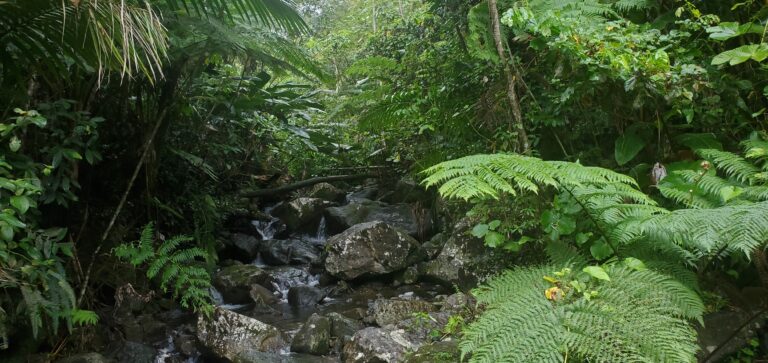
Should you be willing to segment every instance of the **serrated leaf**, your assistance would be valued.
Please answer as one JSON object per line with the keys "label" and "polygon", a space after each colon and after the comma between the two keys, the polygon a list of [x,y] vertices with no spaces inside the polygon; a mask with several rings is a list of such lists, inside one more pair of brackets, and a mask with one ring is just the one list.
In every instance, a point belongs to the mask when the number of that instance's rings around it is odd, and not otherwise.
{"label": "serrated leaf", "polygon": [[610,281],[610,278],[606,271],[603,268],[599,266],[586,266],[582,271],[586,273],[592,277],[597,279],[606,281]]}

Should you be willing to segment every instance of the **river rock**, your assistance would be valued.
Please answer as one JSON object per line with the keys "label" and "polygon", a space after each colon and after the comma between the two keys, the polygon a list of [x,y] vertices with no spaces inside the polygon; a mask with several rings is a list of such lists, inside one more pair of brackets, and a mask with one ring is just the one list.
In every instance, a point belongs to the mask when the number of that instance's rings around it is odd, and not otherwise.
{"label": "river rock", "polygon": [[391,324],[395,324],[406,319],[413,317],[415,313],[427,313],[437,310],[434,305],[426,301],[413,299],[412,300],[390,299],[376,299],[370,306],[366,318],[366,322],[374,323],[382,327]]}
{"label": "river rock", "polygon": [[450,287],[457,286],[463,289],[472,288],[485,278],[500,271],[504,265],[498,261],[498,252],[486,247],[483,239],[472,236],[468,231],[475,225],[467,219],[462,219],[456,226],[440,252],[435,259],[419,264],[420,279],[434,281]]}
{"label": "river rock", "polygon": [[328,318],[313,314],[298,331],[294,337],[291,346],[291,352],[306,353],[316,355],[324,355],[330,352],[331,323]]}
{"label": "river rock", "polygon": [[428,237],[432,229],[432,219],[429,210],[409,204],[399,204],[391,205],[382,202],[366,200],[359,200],[340,207],[331,207],[326,209],[327,226],[330,233],[339,233],[356,224],[375,221],[381,221],[404,230],[411,236],[415,238]]}
{"label": "river rock", "polygon": [[89,353],[84,353],[75,355],[62,359],[56,361],[56,363],[114,363],[114,361],[103,356],[102,354],[94,352]]}
{"label": "river rock", "polygon": [[306,264],[319,259],[317,249],[308,242],[300,240],[292,239],[290,240],[274,240],[262,241],[260,247],[259,251],[264,262],[271,265]]}
{"label": "river rock", "polygon": [[258,284],[252,284],[249,293],[251,300],[258,304],[265,305],[272,305],[277,303],[278,301],[277,297],[269,290],[262,286]]}
{"label": "river rock", "polygon": [[197,337],[201,344],[219,357],[233,360],[241,353],[251,350],[266,352],[276,352],[287,345],[282,333],[274,327],[252,318],[216,307],[211,317],[199,316],[197,326]]}
{"label": "river rock", "polygon": [[153,363],[155,360],[156,353],[155,349],[149,346],[139,343],[129,341],[125,341],[111,356],[119,363]]}
{"label": "river rock", "polygon": [[396,330],[391,330],[373,327],[369,327],[358,331],[352,338],[345,342],[342,353],[342,362],[347,363],[392,363],[401,362],[409,351],[416,350],[419,346],[407,340],[404,336],[404,331],[400,329]]}
{"label": "river rock", "polygon": [[302,285],[303,286],[294,286],[289,289],[287,299],[289,304],[294,307],[309,306],[313,306],[318,304],[325,298],[326,294],[323,290],[314,287]]}
{"label": "river rock", "polygon": [[360,321],[352,319],[340,314],[335,312],[332,312],[326,315],[330,321],[331,325],[331,336],[340,339],[346,337],[350,337],[354,335],[357,331],[363,329],[364,325]]}
{"label": "river rock", "polygon": [[250,294],[252,285],[257,284],[261,285],[269,289],[273,285],[274,279],[265,271],[253,265],[234,265],[221,269],[215,276],[213,280],[213,284],[219,291],[226,302],[236,304],[244,304],[252,302]]}
{"label": "river rock", "polygon": [[404,231],[382,222],[377,221],[358,224],[341,233],[330,238],[326,245],[327,255],[325,261],[326,270],[331,274],[345,280],[351,280],[364,275],[381,275],[401,270],[408,266],[409,258],[418,249],[419,243]]}
{"label": "river rock", "polygon": [[328,183],[320,183],[313,186],[308,192],[308,196],[312,198],[316,198],[332,202],[344,202],[346,195],[343,191]]}
{"label": "river rock", "polygon": [[259,250],[259,240],[255,237],[250,235],[239,233],[234,233],[231,237],[231,244],[236,253],[236,259],[240,261],[249,262],[256,258]]}
{"label": "river rock", "polygon": [[376,199],[376,198],[379,193],[379,189],[375,186],[366,186],[352,192],[348,195],[347,199],[350,203],[355,202],[364,201],[368,201]]}
{"label": "river rock", "polygon": [[698,341],[700,346],[699,357],[699,361],[714,362],[718,362],[746,346],[751,338],[755,336],[757,332],[764,328],[762,319],[755,320],[751,324],[745,325],[752,317],[752,313],[723,310],[704,316],[704,326],[698,326]]}
{"label": "river rock", "polygon": [[318,198],[298,198],[290,201],[281,203],[272,210],[272,215],[281,219],[287,225],[288,229],[295,232],[312,233],[316,231],[324,211],[331,203]]}

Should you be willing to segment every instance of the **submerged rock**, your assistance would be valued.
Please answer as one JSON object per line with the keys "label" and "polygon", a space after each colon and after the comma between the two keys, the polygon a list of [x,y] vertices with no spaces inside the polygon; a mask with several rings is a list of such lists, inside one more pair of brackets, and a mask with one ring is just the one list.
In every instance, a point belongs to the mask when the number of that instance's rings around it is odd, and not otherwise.
{"label": "submerged rock", "polygon": [[415,205],[407,204],[400,204],[390,205],[382,202],[366,200],[359,200],[348,204],[344,206],[327,208],[325,212],[330,233],[338,233],[357,224],[375,221],[381,221],[405,231],[411,236],[415,238],[425,239],[430,235],[432,227],[430,211]]}
{"label": "submerged rock", "polygon": [[272,210],[272,215],[281,219],[287,226],[289,230],[296,232],[310,233],[316,231],[322,217],[323,211],[332,204],[319,198],[299,198],[286,202],[281,203]]}
{"label": "submerged rock", "polygon": [[326,297],[326,292],[317,288],[309,286],[294,286],[289,289],[287,299],[290,305],[295,307],[308,306],[313,306],[321,302]]}
{"label": "submerged rock", "polygon": [[292,240],[274,240],[262,241],[260,246],[259,251],[264,262],[270,265],[308,264],[319,259],[317,249],[308,242],[300,240]]}
{"label": "submerged rock", "polygon": [[250,294],[252,285],[257,284],[267,288],[272,287],[274,280],[270,274],[256,266],[250,265],[234,265],[221,269],[215,276],[213,280],[213,284],[219,291],[226,302],[236,304],[244,304],[252,302]]}
{"label": "submerged rock", "polygon": [[331,323],[328,318],[313,314],[298,331],[294,337],[291,346],[291,352],[306,353],[316,355],[324,355],[330,352]]}
{"label": "submerged rock", "polygon": [[389,330],[381,328],[369,327],[359,331],[343,345],[342,360],[345,363],[392,363],[401,362],[409,351],[416,350],[419,346],[407,340],[404,336],[404,331],[400,330]]}
{"label": "submerged rock", "polygon": [[428,313],[436,310],[436,307],[431,303],[422,300],[378,299],[370,305],[366,319],[367,322],[374,323],[382,327],[391,324],[395,324],[401,321],[411,318],[418,313]]}
{"label": "submerged rock", "polygon": [[341,233],[330,238],[326,246],[327,256],[325,260],[325,268],[330,274],[345,280],[351,280],[366,275],[370,276],[386,274],[403,269],[408,266],[409,258],[418,249],[419,243],[403,231],[383,222],[377,221],[358,224]]}
{"label": "submerged rock", "polygon": [[240,354],[252,350],[263,352],[276,352],[287,345],[282,333],[272,326],[255,319],[226,310],[217,307],[210,317],[199,315],[197,326],[197,337],[202,345],[219,357],[234,360]]}

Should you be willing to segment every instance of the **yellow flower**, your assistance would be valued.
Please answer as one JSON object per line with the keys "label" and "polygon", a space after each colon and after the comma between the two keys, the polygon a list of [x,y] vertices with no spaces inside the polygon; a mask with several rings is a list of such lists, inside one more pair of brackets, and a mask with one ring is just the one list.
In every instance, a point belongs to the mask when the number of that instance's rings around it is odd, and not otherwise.
{"label": "yellow flower", "polygon": [[559,287],[555,286],[550,288],[545,291],[545,295],[548,300],[556,301],[562,298],[563,296],[563,292]]}

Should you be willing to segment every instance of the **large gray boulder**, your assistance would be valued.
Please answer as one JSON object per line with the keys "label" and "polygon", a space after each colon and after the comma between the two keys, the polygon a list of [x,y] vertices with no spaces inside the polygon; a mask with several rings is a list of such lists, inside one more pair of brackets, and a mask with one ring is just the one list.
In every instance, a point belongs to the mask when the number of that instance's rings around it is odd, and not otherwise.
{"label": "large gray boulder", "polygon": [[282,333],[274,327],[255,319],[220,308],[216,308],[210,317],[200,315],[197,324],[197,337],[200,343],[218,357],[234,360],[241,354],[253,350],[264,352],[277,352],[287,345]]}
{"label": "large gray boulder", "polygon": [[339,207],[331,207],[326,209],[327,226],[330,233],[338,233],[356,224],[375,221],[381,221],[404,230],[413,237],[423,240],[429,237],[432,231],[432,219],[430,210],[416,205],[400,203],[391,205],[382,202],[361,199]]}
{"label": "large gray boulder", "polygon": [[325,261],[325,268],[330,274],[345,280],[351,280],[363,276],[371,276],[387,274],[406,268],[411,261],[410,257],[418,250],[419,245],[417,241],[402,230],[380,221],[371,222],[358,224],[341,233],[330,238],[326,245],[327,255]]}
{"label": "large gray boulder", "polygon": [[281,203],[272,210],[272,215],[282,220],[287,226],[289,230],[293,232],[312,233],[316,231],[325,209],[333,204],[329,202],[318,198],[298,198],[290,201]]}
{"label": "large gray boulder", "polygon": [[341,314],[335,312],[327,313],[327,317],[330,321],[331,325],[331,336],[335,338],[340,339],[353,336],[356,332],[364,328],[364,325],[360,321],[349,318]]}
{"label": "large gray boulder", "polygon": [[423,300],[413,299],[409,300],[401,299],[377,299],[370,305],[366,319],[367,322],[376,324],[382,327],[391,324],[395,324],[399,322],[413,317],[417,313],[427,313],[435,311],[436,307],[432,304]]}
{"label": "large gray boulder", "polygon": [[294,307],[313,306],[318,304],[326,297],[327,293],[324,291],[315,287],[303,285],[301,286],[295,286],[290,288],[287,295],[288,304]]}
{"label": "large gray boulder", "polygon": [[271,265],[308,264],[319,259],[318,249],[309,242],[295,239],[290,240],[272,240],[262,241],[260,245],[259,251],[264,262]]}
{"label": "large gray boulder", "polygon": [[500,252],[485,246],[483,239],[472,236],[469,231],[474,225],[470,220],[464,219],[457,223],[453,231],[446,241],[436,258],[419,264],[419,271],[420,279],[434,281],[450,287],[457,286],[463,289],[470,289],[489,276],[498,273],[504,266],[503,261],[499,261]]}
{"label": "large gray boulder", "polygon": [[330,353],[331,322],[328,318],[313,314],[298,331],[294,337],[291,346],[291,352],[304,353],[315,355],[324,355]]}
{"label": "large gray boulder", "polygon": [[236,304],[246,304],[252,301],[250,294],[252,285],[257,284],[267,288],[268,289],[272,288],[274,280],[270,274],[256,266],[250,265],[234,265],[221,269],[215,276],[213,280],[213,285],[219,290],[225,302]]}
{"label": "large gray boulder", "polygon": [[419,345],[412,342],[405,337],[405,331],[401,329],[394,330],[381,328],[370,327],[358,331],[352,338],[345,342],[342,353],[342,362],[347,363],[394,363],[403,361],[407,353],[418,349]]}

